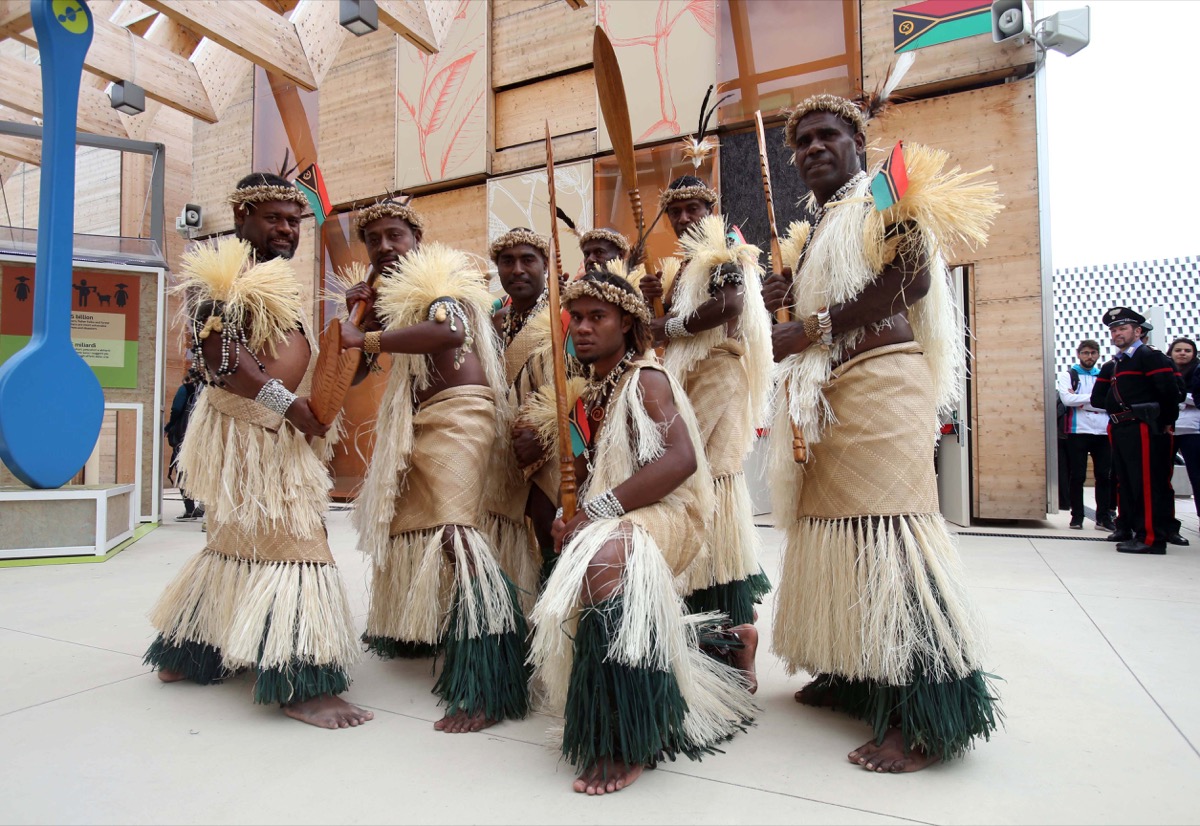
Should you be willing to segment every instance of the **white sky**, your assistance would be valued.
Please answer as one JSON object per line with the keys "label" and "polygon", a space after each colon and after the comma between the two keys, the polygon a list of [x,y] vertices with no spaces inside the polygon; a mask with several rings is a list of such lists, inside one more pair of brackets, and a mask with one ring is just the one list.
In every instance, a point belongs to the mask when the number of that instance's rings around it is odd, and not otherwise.
{"label": "white sky", "polygon": [[[1200,79],[1200,3],[1195,0],[1091,0],[1091,37],[1089,46],[1069,58],[1052,50],[1047,57],[1049,172],[1053,268],[1169,258],[1200,254],[1200,216],[1196,165],[1200,154],[1200,101],[1195,97]],[[1084,1],[1050,0],[1037,4],[1038,19],[1059,10],[1083,7]]]}

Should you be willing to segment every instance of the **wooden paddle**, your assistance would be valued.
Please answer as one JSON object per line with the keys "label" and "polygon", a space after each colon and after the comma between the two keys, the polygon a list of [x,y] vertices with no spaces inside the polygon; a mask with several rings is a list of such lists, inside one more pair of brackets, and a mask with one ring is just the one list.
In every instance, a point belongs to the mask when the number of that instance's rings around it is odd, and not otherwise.
{"label": "wooden paddle", "polygon": [[[755,120],[762,180],[769,230],[770,255],[773,267],[779,267],[781,272],[783,267],[782,255],[774,210],[769,165],[765,135],[761,111],[756,111]],[[801,463],[805,462],[807,457],[807,449],[802,433],[793,420],[791,424],[793,457],[796,462]],[[776,320],[780,322],[788,322],[792,320],[786,306],[780,308],[776,313]]]}
{"label": "wooden paddle", "polygon": [[[633,212],[635,226],[639,237],[643,234],[644,219],[640,193],[637,182],[636,160],[631,125],[620,67],[610,40],[602,27],[598,26],[594,29],[593,52],[594,69],[599,103],[613,148],[621,176],[628,188],[627,192]],[[653,303],[654,316],[661,317],[665,314],[662,299],[657,297]]]}
{"label": "wooden paddle", "polygon": [[99,435],[104,413],[104,393],[91,367],[76,353],[71,340],[71,310],[77,111],[83,62],[94,35],[92,12],[79,0],[61,0],[52,4],[52,0],[31,0],[32,21],[40,55],[44,119],[32,334],[31,340],[0,367],[0,458],[21,481],[34,488],[58,488],[70,481],[90,457]]}
{"label": "wooden paddle", "polygon": [[548,120],[545,125],[545,133],[551,245],[554,253],[551,257],[552,270],[548,279],[548,299],[550,318],[553,371],[558,425],[558,444],[560,468],[560,495],[564,521],[570,521],[577,511],[577,489],[568,410],[564,331],[561,322],[559,245],[553,149]]}
{"label": "wooden paddle", "polygon": [[[340,411],[361,363],[363,352],[361,348],[341,349],[341,320],[336,318],[328,323],[320,339],[318,359],[314,369],[309,402],[315,416],[322,424],[331,424]],[[349,322],[357,327],[361,323],[366,310],[366,302],[355,304],[349,315]],[[379,273],[373,271],[365,283],[374,288],[379,278]]]}

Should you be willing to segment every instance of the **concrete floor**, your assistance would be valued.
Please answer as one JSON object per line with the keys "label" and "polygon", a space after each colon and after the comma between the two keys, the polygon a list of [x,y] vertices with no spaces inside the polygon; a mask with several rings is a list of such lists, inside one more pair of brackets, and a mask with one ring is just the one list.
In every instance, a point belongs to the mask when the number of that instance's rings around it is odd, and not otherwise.
{"label": "concrete floor", "polygon": [[[1196,823],[1200,818],[1196,784],[1200,779],[1200,536],[1191,503],[1179,500],[1191,548],[1172,548],[1165,558],[1118,555],[1093,527],[1067,532],[1061,515],[1032,538],[961,536],[961,547],[973,591],[991,627],[987,668],[999,675],[1007,726],[963,760],[913,775],[876,777],[849,764],[843,755],[869,737],[865,726],[831,712],[799,707],[791,698],[804,676],[789,677],[770,651],[770,606],[763,612],[758,725],[729,744],[724,755],[664,765],[619,794],[592,800],[569,791],[573,773],[544,743],[548,717],[505,723],[475,735],[441,735],[430,724],[439,717],[428,663],[361,662],[348,698],[375,710],[376,720],[356,730],[328,731],[307,727],[250,701],[250,682],[244,677],[213,687],[161,684],[140,661],[152,632],[144,616],[166,583],[204,542],[199,524],[173,521],[183,506],[169,499],[165,524],[105,564],[0,569],[0,821],[8,823],[985,823]],[[344,510],[330,513],[331,541],[363,623],[367,571]],[[767,572],[778,571],[779,533],[765,527]]]}

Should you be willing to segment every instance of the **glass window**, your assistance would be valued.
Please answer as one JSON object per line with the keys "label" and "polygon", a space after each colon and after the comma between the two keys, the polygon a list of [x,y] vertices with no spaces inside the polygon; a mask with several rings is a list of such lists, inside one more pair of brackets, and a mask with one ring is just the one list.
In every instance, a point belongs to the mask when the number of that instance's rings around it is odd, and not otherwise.
{"label": "glass window", "polygon": [[720,107],[717,118],[723,124],[749,120],[759,108],[766,115],[794,105],[811,94],[829,93],[847,96],[858,93],[861,83],[861,69],[858,1],[854,0],[728,0],[719,4],[720,26],[718,33],[719,58],[717,67],[718,89],[733,96]]}
{"label": "glass window", "polygon": [[[719,182],[714,180],[714,155],[709,155],[698,171],[682,153],[682,142],[676,141],[669,144],[637,150],[637,176],[646,227],[650,226],[658,212],[659,193],[674,179],[682,175],[695,175],[720,191]],[[634,243],[637,237],[626,184],[620,174],[615,157],[607,156],[595,160],[594,194],[595,212],[595,226],[612,228],[624,234]],[[647,239],[647,261],[654,262],[673,253],[677,242],[669,223],[664,216],[653,229]]]}

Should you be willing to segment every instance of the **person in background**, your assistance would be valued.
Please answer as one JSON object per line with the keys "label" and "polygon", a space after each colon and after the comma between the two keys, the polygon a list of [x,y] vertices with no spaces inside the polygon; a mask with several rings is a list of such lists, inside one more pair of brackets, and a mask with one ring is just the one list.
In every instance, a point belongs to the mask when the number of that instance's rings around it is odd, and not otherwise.
{"label": "person in background", "polygon": [[[177,390],[172,403],[169,419],[163,429],[172,451],[169,475],[172,481],[179,484],[176,474],[178,470],[177,460],[182,443],[185,436],[189,418],[202,387],[192,362],[188,360],[183,381]],[[204,516],[204,505],[197,503],[181,485],[180,490],[185,509],[183,514],[176,521],[190,521]]]}
{"label": "person in background", "polygon": [[1090,402],[1092,388],[1100,371],[1097,365],[1101,348],[1096,340],[1082,340],[1077,349],[1078,362],[1057,378],[1058,397],[1065,409],[1060,436],[1064,436],[1069,469],[1069,503],[1071,514],[1070,529],[1082,529],[1084,517],[1083,489],[1086,475],[1088,455],[1092,458],[1095,481],[1095,519],[1097,529],[1116,530],[1110,516],[1111,500],[1111,452],[1108,434],[1108,416],[1105,411],[1092,406]]}
{"label": "person in background", "polygon": [[1172,342],[1169,354],[1183,380],[1184,387],[1190,389],[1181,405],[1175,428],[1175,445],[1185,464],[1198,514],[1200,514],[1200,410],[1197,406],[1193,389],[1199,375],[1196,343],[1191,339],[1180,336]]}

